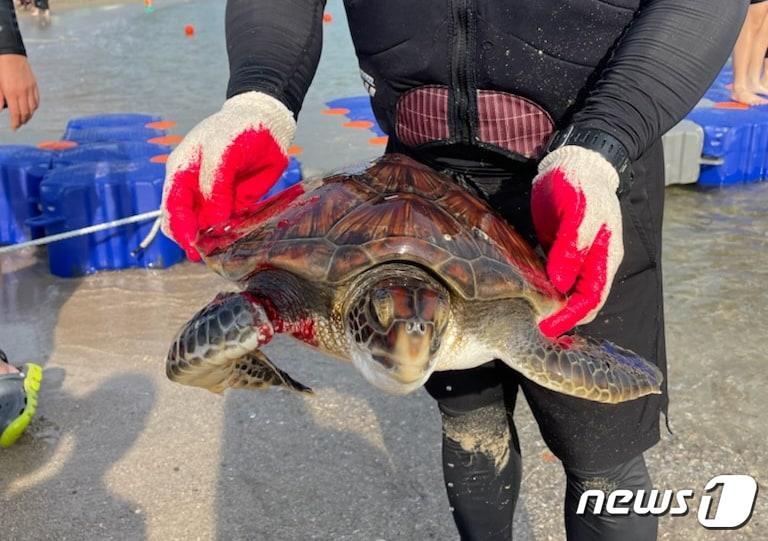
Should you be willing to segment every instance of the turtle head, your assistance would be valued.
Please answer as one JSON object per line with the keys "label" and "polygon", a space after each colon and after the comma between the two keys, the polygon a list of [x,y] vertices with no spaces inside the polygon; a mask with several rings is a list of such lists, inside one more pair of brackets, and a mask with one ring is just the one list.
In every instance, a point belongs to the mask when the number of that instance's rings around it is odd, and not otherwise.
{"label": "turtle head", "polygon": [[378,279],[367,280],[358,287],[347,314],[347,327],[353,342],[351,356],[356,366],[370,383],[385,391],[396,394],[403,394],[413,391],[425,383],[435,368],[437,353],[450,316],[450,296],[447,290],[427,273],[416,268],[404,268],[391,272],[376,273]]}

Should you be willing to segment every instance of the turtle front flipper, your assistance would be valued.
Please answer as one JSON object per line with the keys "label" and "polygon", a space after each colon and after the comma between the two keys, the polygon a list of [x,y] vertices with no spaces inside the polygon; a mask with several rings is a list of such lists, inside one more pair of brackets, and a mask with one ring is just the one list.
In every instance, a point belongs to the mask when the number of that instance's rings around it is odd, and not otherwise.
{"label": "turtle front flipper", "polygon": [[218,394],[228,387],[240,387],[261,388],[267,385],[279,385],[304,392],[305,387],[274,366],[257,348],[270,342],[275,330],[263,307],[248,295],[240,293],[224,293],[217,296],[212,302],[197,313],[179,332],[173,342],[166,359],[166,374],[173,382],[205,388]]}
{"label": "turtle front flipper", "polygon": [[573,335],[564,336],[553,342],[535,332],[526,347],[513,360],[505,362],[539,385],[561,393],[603,403],[620,403],[651,394],[659,394],[663,376],[658,368],[630,350],[624,349],[606,340],[596,340]]}

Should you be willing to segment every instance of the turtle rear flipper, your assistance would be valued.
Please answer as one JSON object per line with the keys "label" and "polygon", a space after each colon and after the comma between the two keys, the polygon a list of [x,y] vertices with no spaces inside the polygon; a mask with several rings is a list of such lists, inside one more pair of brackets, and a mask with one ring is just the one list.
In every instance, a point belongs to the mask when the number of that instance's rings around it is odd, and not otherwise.
{"label": "turtle rear flipper", "polygon": [[231,388],[264,388],[270,386],[283,386],[295,391],[310,394],[314,392],[310,388],[293,379],[290,375],[275,366],[262,351],[256,350],[235,361],[234,367],[228,383]]}
{"label": "turtle rear flipper", "polygon": [[662,373],[658,368],[630,350],[622,348],[606,340],[598,340],[575,336],[564,336],[553,342],[544,338],[537,332],[527,348],[508,364],[536,383],[546,388],[565,394],[603,403],[620,403],[651,394],[661,394]]}

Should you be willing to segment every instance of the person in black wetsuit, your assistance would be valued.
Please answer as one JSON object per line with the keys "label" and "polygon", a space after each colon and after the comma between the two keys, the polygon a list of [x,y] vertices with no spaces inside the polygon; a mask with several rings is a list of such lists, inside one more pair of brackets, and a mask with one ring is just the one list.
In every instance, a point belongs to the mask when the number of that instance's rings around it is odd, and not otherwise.
{"label": "person in black wetsuit", "polygon": [[[547,276],[569,299],[564,309],[540,322],[540,331],[553,339],[580,324],[579,333],[609,340],[645,356],[666,374],[661,275],[661,229],[664,185],[661,135],[684,117],[705,92],[728,57],[746,13],[747,0],[578,0],[562,1],[486,0],[348,0],[345,5],[363,80],[381,128],[389,135],[388,152],[402,152],[453,176],[487,200],[522,233],[548,250]],[[521,476],[520,451],[512,416],[519,388],[525,393],[546,444],[562,462],[567,478],[565,522],[569,539],[648,540],[656,538],[657,520],[651,515],[576,514],[579,497],[588,488],[646,490],[652,484],[641,454],[659,440],[660,412],[667,410],[667,392],[616,405],[598,404],[546,390],[491,359],[488,364],[468,371],[435,373],[425,385],[442,413],[444,478],[455,521],[462,539],[509,540]],[[193,241],[198,230],[223,221],[261,197],[283,172],[301,105],[316,69],[322,44],[323,0],[229,0],[227,4],[227,42],[230,64],[228,98],[221,110],[196,126],[168,159],[162,228],[198,261]]]}
{"label": "person in black wetsuit", "polygon": [[11,130],[15,130],[30,120],[39,104],[39,95],[36,81],[26,57],[26,52],[18,26],[12,0],[0,0],[0,101],[3,109],[9,108]]}

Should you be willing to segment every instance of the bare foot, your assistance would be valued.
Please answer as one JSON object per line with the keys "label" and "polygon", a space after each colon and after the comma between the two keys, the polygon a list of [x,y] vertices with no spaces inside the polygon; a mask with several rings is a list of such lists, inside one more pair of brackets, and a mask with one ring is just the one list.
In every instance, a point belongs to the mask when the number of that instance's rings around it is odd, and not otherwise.
{"label": "bare foot", "polygon": [[760,79],[749,79],[746,85],[738,87],[741,89],[753,94],[764,95],[768,95],[768,86],[764,85]]}
{"label": "bare foot", "polygon": [[9,374],[13,374],[18,372],[20,371],[13,366],[2,361],[0,361],[0,375]]}
{"label": "bare foot", "polygon": [[40,25],[40,26],[45,27],[51,24],[51,16],[50,9],[47,10],[41,10],[39,19]]}
{"label": "bare foot", "polygon": [[743,103],[749,105],[764,105],[768,104],[768,99],[764,98],[753,92],[746,89],[734,89],[731,95],[732,99],[737,102]]}

